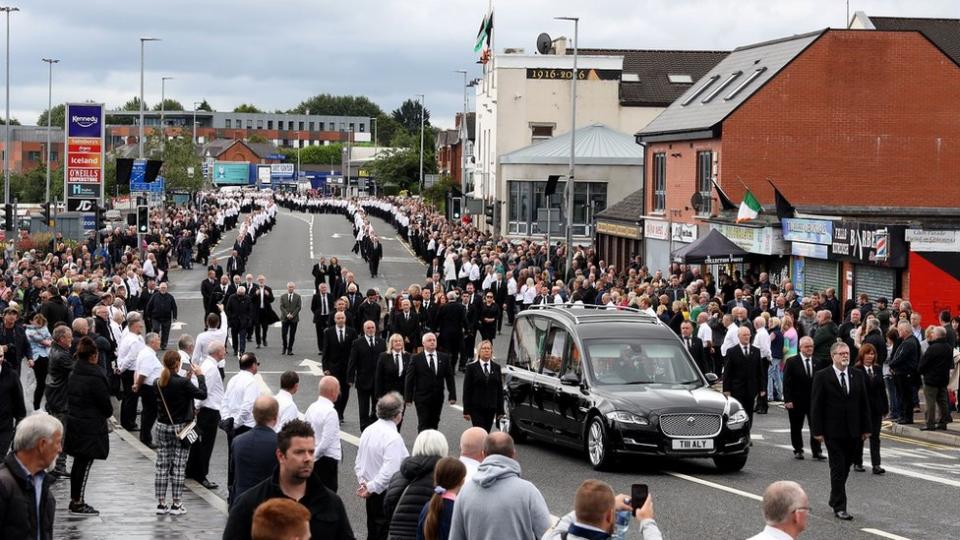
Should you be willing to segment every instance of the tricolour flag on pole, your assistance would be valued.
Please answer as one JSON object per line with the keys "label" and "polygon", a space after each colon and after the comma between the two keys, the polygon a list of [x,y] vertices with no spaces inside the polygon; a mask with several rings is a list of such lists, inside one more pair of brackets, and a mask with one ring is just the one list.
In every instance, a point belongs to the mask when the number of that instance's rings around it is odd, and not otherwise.
{"label": "tricolour flag on pole", "polygon": [[493,11],[491,10],[484,18],[480,26],[476,39],[474,52],[478,52],[485,48],[489,48],[491,40],[493,28]]}
{"label": "tricolour flag on pole", "polygon": [[754,220],[762,210],[762,207],[759,202],[752,193],[748,189],[745,194],[739,208],[736,221],[739,222]]}

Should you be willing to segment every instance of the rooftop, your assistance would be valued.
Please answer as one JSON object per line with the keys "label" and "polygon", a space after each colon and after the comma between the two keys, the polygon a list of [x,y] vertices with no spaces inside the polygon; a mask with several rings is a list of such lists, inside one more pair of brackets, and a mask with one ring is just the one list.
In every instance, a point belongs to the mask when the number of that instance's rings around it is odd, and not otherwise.
{"label": "rooftop", "polygon": [[960,64],[960,19],[901,17],[868,16],[862,12],[857,12],[855,16],[861,18],[868,28],[872,27],[877,30],[908,30],[919,31],[956,62]]}
{"label": "rooftop", "polygon": [[[602,124],[594,124],[576,130],[575,151],[576,164],[581,165],[643,165],[643,148],[636,144],[632,136],[618,132]],[[570,131],[547,140],[525,147],[503,155],[499,158],[502,164],[539,164],[560,165],[569,163],[570,149]]]}
{"label": "rooftop", "polygon": [[644,201],[644,190],[640,189],[624,197],[625,198],[602,211],[596,214],[596,218],[602,220],[611,220],[625,222],[634,224],[640,221],[643,215]]}

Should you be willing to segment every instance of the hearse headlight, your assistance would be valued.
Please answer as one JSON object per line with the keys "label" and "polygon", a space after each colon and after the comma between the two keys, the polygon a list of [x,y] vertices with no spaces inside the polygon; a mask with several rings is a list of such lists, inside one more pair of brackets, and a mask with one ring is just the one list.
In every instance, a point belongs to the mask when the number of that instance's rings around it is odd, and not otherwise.
{"label": "hearse headlight", "polygon": [[731,429],[739,429],[743,427],[748,422],[749,418],[745,410],[740,409],[728,417],[727,423],[727,427]]}
{"label": "hearse headlight", "polygon": [[646,426],[650,424],[647,418],[631,413],[624,411],[615,411],[607,413],[606,417],[610,420],[625,424],[629,424]]}

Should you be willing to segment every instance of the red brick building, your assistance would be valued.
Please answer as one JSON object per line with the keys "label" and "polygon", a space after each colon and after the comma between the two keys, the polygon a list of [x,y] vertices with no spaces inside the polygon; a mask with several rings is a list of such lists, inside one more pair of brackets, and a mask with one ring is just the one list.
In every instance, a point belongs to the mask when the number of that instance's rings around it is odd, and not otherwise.
{"label": "red brick building", "polygon": [[[960,66],[919,31],[827,30],[738,48],[636,136],[645,147],[645,217],[658,236],[645,243],[645,259],[651,267],[661,267],[684,238],[677,238],[677,225],[695,226],[701,232],[714,227],[757,256],[756,263],[813,290],[833,285],[844,298],[859,292],[888,296],[909,292],[904,232],[906,226],[946,224],[960,216],[956,201],[960,200],[960,106]],[[736,226],[729,212],[721,212],[713,180],[737,203],[748,188],[767,209],[758,220]],[[811,224],[801,223],[783,239],[784,224],[774,216],[774,193],[771,180]],[[821,234],[793,241],[805,227],[822,227]],[[656,226],[658,220],[670,223],[668,228]]]}

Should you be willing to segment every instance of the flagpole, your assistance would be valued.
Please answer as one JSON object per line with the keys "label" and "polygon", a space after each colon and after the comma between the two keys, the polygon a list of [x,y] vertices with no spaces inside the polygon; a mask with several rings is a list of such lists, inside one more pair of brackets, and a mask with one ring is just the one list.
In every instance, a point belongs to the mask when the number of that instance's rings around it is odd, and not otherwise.
{"label": "flagpole", "polygon": [[[496,59],[495,50],[495,37],[496,29],[494,24],[490,30],[490,61],[492,76],[491,75],[492,84],[492,88],[496,90],[496,76],[495,63]],[[493,17],[493,0],[488,0],[488,16]]]}

